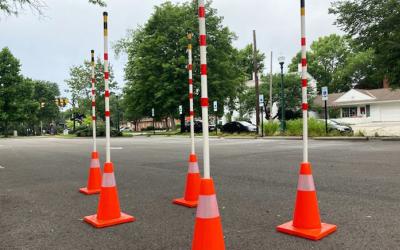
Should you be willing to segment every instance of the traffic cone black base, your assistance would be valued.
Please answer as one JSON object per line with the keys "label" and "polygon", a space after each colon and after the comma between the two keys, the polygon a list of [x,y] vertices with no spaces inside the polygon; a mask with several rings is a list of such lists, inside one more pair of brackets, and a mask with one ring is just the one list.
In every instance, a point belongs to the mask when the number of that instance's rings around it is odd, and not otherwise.
{"label": "traffic cone black base", "polygon": [[336,225],[321,223],[321,228],[315,229],[311,229],[297,228],[293,226],[293,221],[290,221],[277,227],[277,231],[295,236],[296,236],[312,240],[319,240],[328,235],[336,231],[337,227]]}
{"label": "traffic cone black base", "polygon": [[96,214],[89,216],[84,217],[84,221],[88,223],[97,228],[100,228],[112,226],[116,225],[130,222],[134,222],[136,220],[134,217],[121,212],[121,216],[118,218],[114,219],[100,220],[97,218],[97,214]]}

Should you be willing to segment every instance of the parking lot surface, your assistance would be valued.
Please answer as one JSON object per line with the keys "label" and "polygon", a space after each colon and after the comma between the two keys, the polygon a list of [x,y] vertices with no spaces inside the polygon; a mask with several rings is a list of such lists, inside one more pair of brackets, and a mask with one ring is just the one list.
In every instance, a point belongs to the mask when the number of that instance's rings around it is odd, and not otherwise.
{"label": "parking lot surface", "polygon": [[[96,212],[98,196],[85,196],[77,192],[79,188],[85,186],[90,159],[91,139],[28,138],[24,139],[0,139],[0,249],[190,249],[196,210],[173,205],[170,201],[183,195],[190,145],[190,139],[181,137],[135,137],[112,139],[112,159],[114,163],[122,211],[136,217],[136,222],[103,229],[95,229],[82,221],[83,217]],[[322,221],[338,225],[338,231],[317,242],[294,237],[276,232],[276,226],[292,219],[299,167],[302,154],[302,142],[290,140],[211,139],[211,173],[215,182],[227,249],[235,250],[268,249],[400,249],[400,142],[364,141],[310,141],[310,158],[313,168]],[[100,159],[103,163],[105,141],[99,138]],[[196,142],[200,166],[202,166],[201,139]]]}

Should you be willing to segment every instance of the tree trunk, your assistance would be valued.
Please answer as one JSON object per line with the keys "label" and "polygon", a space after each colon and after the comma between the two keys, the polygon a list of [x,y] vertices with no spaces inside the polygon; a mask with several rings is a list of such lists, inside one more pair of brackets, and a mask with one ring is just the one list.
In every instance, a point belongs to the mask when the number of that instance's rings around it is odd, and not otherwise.
{"label": "tree trunk", "polygon": [[167,116],[164,120],[165,120],[165,125],[166,131],[169,131],[168,118]]}
{"label": "tree trunk", "polygon": [[171,129],[174,131],[176,128],[176,126],[174,117],[171,116],[170,118],[171,120]]}

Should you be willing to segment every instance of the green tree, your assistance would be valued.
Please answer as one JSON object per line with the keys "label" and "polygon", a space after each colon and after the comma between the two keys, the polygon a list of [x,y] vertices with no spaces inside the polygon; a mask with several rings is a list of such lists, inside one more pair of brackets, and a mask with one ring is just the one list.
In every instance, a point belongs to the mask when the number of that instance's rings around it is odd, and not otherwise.
{"label": "green tree", "polygon": [[[42,10],[46,5],[44,0],[0,0],[0,11],[1,11],[8,15],[18,15],[19,13],[25,6],[37,13],[42,14]],[[96,4],[100,6],[106,6],[106,2],[103,0],[87,0],[92,4]]]}
{"label": "green tree", "polygon": [[374,54],[374,66],[376,69],[376,77],[382,79],[387,78],[394,85],[399,85],[400,81],[400,26],[400,2],[397,0],[383,0],[379,1],[375,0],[344,0],[334,2],[330,9],[330,13],[335,14],[337,18],[336,24],[351,37],[353,37],[357,45],[365,51],[372,50]]}
{"label": "green tree", "polygon": [[[77,106],[74,111],[81,114],[91,115],[91,78],[92,74],[91,63],[88,61],[84,61],[83,65],[73,66],[70,69],[70,78],[65,81],[69,87],[69,91],[76,106]],[[104,65],[100,58],[97,58],[95,68],[95,76],[96,98],[96,110],[99,118],[102,118],[104,121],[104,111],[105,107],[104,100],[104,93],[105,89],[104,80]],[[110,82],[109,86],[111,91],[118,89],[117,88],[117,83],[114,79],[114,72],[112,67],[110,64],[109,68],[110,76],[109,75]]]}
{"label": "green tree", "polygon": [[[126,53],[128,57],[128,62],[125,68],[125,78],[127,82],[124,92],[125,106],[131,117],[137,118],[151,115],[151,109],[155,107],[157,119],[173,118],[178,116],[178,106],[183,105],[185,114],[188,114],[187,58],[186,50],[188,41],[186,37],[187,31],[192,31],[195,38],[198,38],[198,24],[196,3],[190,3],[174,4],[169,1],[159,6],[155,7],[155,11],[145,25],[135,30],[131,30],[126,37],[118,42],[115,47],[117,54]],[[222,25],[222,18],[218,16],[216,10],[207,5],[208,81],[208,90],[210,102],[216,100],[221,104],[226,104],[235,100],[240,89],[244,82],[244,71],[240,65],[238,51],[231,45],[236,36],[228,28]],[[194,89],[200,89],[198,39],[193,39],[194,57]],[[199,114],[199,96],[195,96],[195,106],[196,114]],[[219,108],[219,115],[223,114],[223,110]]]}
{"label": "green tree", "polygon": [[[362,88],[374,88],[379,87],[374,76],[374,56],[371,50],[358,50],[352,39],[334,34],[328,36],[322,37],[312,43],[310,49],[307,53],[308,65],[308,72],[317,80],[319,87],[324,86],[328,86],[330,92],[342,92],[347,91],[353,87]],[[298,72],[298,65],[301,60],[301,54],[299,53],[292,59],[292,63],[288,66],[291,72]]]}
{"label": "green tree", "polygon": [[0,52],[0,121],[2,124],[3,130],[3,134],[7,136],[10,124],[20,123],[29,120],[39,108],[39,103],[32,98],[34,89],[34,85],[28,81],[24,81],[23,77],[20,72],[20,63],[18,59],[14,57],[8,48],[3,48]]}
{"label": "green tree", "polygon": [[[254,67],[253,60],[254,57],[253,46],[252,44],[248,44],[247,46],[239,51],[239,56],[238,54],[239,59],[239,63],[240,65],[245,71],[246,76],[247,80],[248,80],[252,79],[254,71]],[[265,58],[265,54],[260,52],[258,49],[257,54],[258,72],[262,72],[265,66],[264,63]]]}
{"label": "green tree", "polygon": [[[302,97],[301,90],[301,80],[299,75],[295,73],[290,73],[284,75],[284,84],[285,106],[285,110],[293,114],[298,114],[301,110]],[[255,87],[247,87],[246,90],[240,93],[238,100],[238,106],[237,110],[239,113],[239,119],[247,119],[250,117],[248,115],[255,112],[256,99],[254,98],[255,94]],[[281,100],[281,74],[273,74],[272,95],[272,103],[278,103],[278,106],[280,106]],[[264,83],[260,85],[260,94],[263,94],[265,98],[264,105],[264,110],[268,110],[269,96],[270,89],[269,80],[269,75],[261,76]],[[266,119],[269,119],[269,111],[264,113]],[[293,116],[294,119],[297,116]]]}
{"label": "green tree", "polygon": [[60,95],[59,86],[55,83],[46,81],[26,79],[26,81],[32,81],[34,88],[33,99],[38,102],[40,107],[38,111],[35,115],[35,121],[37,126],[39,127],[41,121],[45,128],[51,123],[56,121],[59,116],[59,108],[55,102],[55,98]]}

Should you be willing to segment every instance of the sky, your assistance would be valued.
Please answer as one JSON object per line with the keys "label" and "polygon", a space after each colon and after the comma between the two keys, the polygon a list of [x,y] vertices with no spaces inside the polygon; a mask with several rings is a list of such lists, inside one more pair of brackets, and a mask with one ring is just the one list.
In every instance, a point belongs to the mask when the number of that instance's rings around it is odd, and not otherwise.
{"label": "sky", "polygon": [[[90,50],[95,49],[96,55],[101,56],[103,50],[102,27],[102,12],[106,10],[109,14],[109,38],[111,45],[126,35],[127,29],[132,29],[144,24],[151,15],[155,7],[166,0],[109,0],[106,8],[91,5],[85,0],[46,0],[46,7],[43,11],[45,17],[41,17],[26,8],[18,17],[0,15],[0,48],[9,47],[11,51],[21,62],[23,75],[38,80],[46,80],[58,83],[64,97],[64,90],[68,88],[64,81],[69,78],[69,68],[74,65],[79,65],[90,58]],[[223,24],[229,27],[239,37],[233,44],[239,49],[252,42],[252,31],[257,30],[257,45],[260,51],[266,53],[266,71],[269,72],[270,52],[274,51],[273,70],[277,72],[279,65],[277,59],[279,55],[286,56],[286,66],[300,48],[300,18],[299,1],[287,0],[213,0],[213,7],[217,9],[219,15],[224,17]],[[328,0],[307,0],[306,5],[307,38],[309,44],[318,37],[335,33],[340,33],[339,29],[334,25],[335,17],[327,13],[332,1]],[[110,51],[110,61],[113,66],[119,87],[122,88],[124,83],[124,66],[126,62],[126,57],[115,58],[113,51]],[[177,0],[171,2],[184,2]]]}

